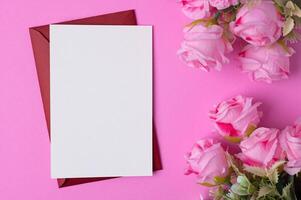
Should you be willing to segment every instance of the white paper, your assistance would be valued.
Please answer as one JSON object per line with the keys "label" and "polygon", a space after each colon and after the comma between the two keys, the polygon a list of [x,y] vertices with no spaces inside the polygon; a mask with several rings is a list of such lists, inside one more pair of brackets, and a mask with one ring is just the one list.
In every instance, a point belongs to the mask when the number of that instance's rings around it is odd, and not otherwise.
{"label": "white paper", "polygon": [[50,32],[51,116],[51,178],[97,177],[130,176],[147,176],[152,175],[152,26],[110,26],[88,25],[50,25]]}

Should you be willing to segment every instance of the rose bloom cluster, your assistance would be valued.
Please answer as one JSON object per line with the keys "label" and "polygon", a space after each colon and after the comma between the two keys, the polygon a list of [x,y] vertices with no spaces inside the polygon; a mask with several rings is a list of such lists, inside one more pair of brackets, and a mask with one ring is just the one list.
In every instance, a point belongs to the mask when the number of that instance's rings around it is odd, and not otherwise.
{"label": "rose bloom cluster", "polygon": [[[258,167],[264,169],[270,169],[277,161],[284,161],[284,171],[291,176],[298,174],[301,170],[301,121],[296,121],[295,124],[288,126],[282,130],[274,128],[258,127],[262,113],[259,109],[261,102],[254,102],[252,98],[240,96],[238,96],[222,102],[221,102],[208,114],[214,123],[217,132],[226,140],[236,145],[237,149],[234,157],[244,166]],[[222,144],[211,139],[204,139],[196,142],[191,151],[186,156],[187,165],[186,174],[196,174],[198,178],[198,183],[207,186],[216,186],[223,180],[230,176],[232,171],[227,156],[227,149]]]}
{"label": "rose bloom cluster", "polygon": [[205,71],[212,69],[221,70],[223,64],[229,63],[228,54],[234,50],[232,46],[237,37],[245,41],[246,45],[240,52],[238,56],[240,61],[242,71],[248,73],[253,80],[266,82],[270,83],[276,80],[286,79],[289,74],[289,58],[295,51],[291,48],[286,46],[285,42],[282,41],[282,30],[285,22],[284,18],[275,4],[272,0],[180,0],[184,14],[195,21],[184,28],[184,39],[178,52],[179,58],[189,66],[201,69]]}

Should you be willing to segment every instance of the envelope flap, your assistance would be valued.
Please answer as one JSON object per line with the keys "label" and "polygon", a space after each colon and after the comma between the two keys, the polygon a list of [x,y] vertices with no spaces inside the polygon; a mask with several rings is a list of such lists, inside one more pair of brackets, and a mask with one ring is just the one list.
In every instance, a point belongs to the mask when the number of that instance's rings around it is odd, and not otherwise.
{"label": "envelope flap", "polygon": [[31,30],[35,30],[35,31],[40,33],[42,37],[43,36],[45,39],[45,40],[49,42],[49,25],[44,25],[46,26],[34,27],[29,29]]}
{"label": "envelope flap", "polygon": [[50,68],[49,64],[50,60],[49,55],[49,41],[42,32],[38,31],[34,28],[30,28],[29,30],[32,43],[34,56],[36,65],[36,67],[38,78],[41,94],[41,96],[43,103],[44,112],[48,129],[48,133],[50,133],[50,81]]}
{"label": "envelope flap", "polygon": [[[98,25],[113,25],[111,24],[118,25],[136,25],[137,23],[135,14],[134,10],[127,10],[129,11],[124,11],[97,16],[90,17],[81,19],[72,20],[54,24],[76,24],[83,25],[81,24]],[[45,25],[43,26],[30,28],[37,31],[38,32],[49,42],[49,25]]]}
{"label": "envelope flap", "polygon": [[137,25],[136,17],[135,15],[135,11],[133,10],[127,10],[129,11],[124,11],[97,16],[80,19],[73,20],[60,23],[57,24],[84,24],[88,23],[90,25]]}

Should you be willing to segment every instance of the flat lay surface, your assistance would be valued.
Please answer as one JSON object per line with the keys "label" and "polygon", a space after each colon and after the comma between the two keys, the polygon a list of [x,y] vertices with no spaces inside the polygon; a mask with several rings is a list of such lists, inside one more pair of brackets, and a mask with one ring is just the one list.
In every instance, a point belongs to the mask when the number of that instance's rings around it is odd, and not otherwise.
{"label": "flat lay surface", "polygon": [[[18,200],[23,199],[71,199],[75,200],[86,199],[94,200],[98,199],[109,200],[125,199],[134,200],[168,199],[177,200],[189,200],[198,199],[198,194],[205,189],[196,184],[194,176],[184,176],[185,163],[184,154],[190,150],[193,143],[197,140],[210,135],[213,129],[212,124],[207,114],[214,104],[238,94],[254,97],[255,100],[263,103],[261,108],[264,112],[261,124],[278,128],[283,128],[288,124],[292,124],[301,114],[300,104],[301,100],[301,60],[299,54],[301,50],[300,44],[293,46],[296,52],[291,58],[291,75],[289,79],[269,84],[251,81],[237,67],[237,63],[233,58],[229,64],[223,66],[222,73],[214,71],[208,73],[188,67],[178,59],[176,53],[183,38],[182,28],[190,21],[181,13],[179,4],[173,0],[101,0],[74,0],[59,0],[47,1],[30,0],[26,1],[18,0],[0,0],[0,21],[1,25],[0,50],[0,92],[1,96],[0,113],[0,158],[1,164],[0,176],[2,180],[0,184],[0,199]],[[139,25],[153,25],[154,71],[154,117],[163,165],[163,170],[155,172],[153,177],[133,177],[119,178],[73,186],[59,189],[56,180],[50,178],[50,147],[47,129],[28,29],[30,27],[125,10],[135,9]]]}

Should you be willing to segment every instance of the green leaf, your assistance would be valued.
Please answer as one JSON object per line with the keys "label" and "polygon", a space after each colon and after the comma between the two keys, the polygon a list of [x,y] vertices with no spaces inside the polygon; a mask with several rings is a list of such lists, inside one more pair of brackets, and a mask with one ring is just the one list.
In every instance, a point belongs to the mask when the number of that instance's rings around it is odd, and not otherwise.
{"label": "green leaf", "polygon": [[285,13],[289,16],[292,16],[293,14],[294,8],[295,10],[294,3],[292,1],[288,1],[285,5],[286,10],[287,8],[287,13]]}
{"label": "green leaf", "polygon": [[292,43],[296,43],[301,40],[301,34],[293,30],[294,31],[292,31],[287,35],[286,36],[284,39],[284,42]]}
{"label": "green leaf", "polygon": [[297,198],[295,192],[294,176],[289,176],[289,182],[282,190],[282,199],[287,200],[297,200]]}
{"label": "green leaf", "polygon": [[297,5],[291,1],[288,1],[285,5],[286,13],[285,13],[286,15],[291,17],[291,16],[295,15],[293,16],[301,17],[301,9],[297,6],[299,5]]}
{"label": "green leaf", "polygon": [[239,137],[225,136],[224,136],[224,139],[232,143],[238,143],[243,139]]}
{"label": "green leaf", "polygon": [[245,133],[246,136],[248,137],[252,134],[255,129],[256,131],[257,126],[252,124],[250,124],[247,128],[246,132]]}
{"label": "green leaf", "polygon": [[215,177],[214,178],[214,182],[218,185],[226,183],[224,182],[229,182],[229,177],[227,176],[228,177],[223,177],[217,176]]}
{"label": "green leaf", "polygon": [[272,166],[270,169],[275,170],[273,169],[278,169],[279,167],[283,167],[286,162],[287,161],[285,161],[279,160],[281,161],[276,161]]}
{"label": "green leaf", "polygon": [[267,176],[271,182],[271,183],[276,184],[278,183],[279,179],[279,171],[282,171],[283,169],[283,167],[286,162],[287,161],[279,161],[275,162],[272,166],[272,167],[267,170]]}
{"label": "green leaf", "polygon": [[290,183],[284,187],[282,191],[282,197],[286,200],[293,200],[292,193],[292,183]]}
{"label": "green leaf", "polygon": [[285,5],[287,2],[287,0],[274,0],[274,1],[277,5],[281,7],[285,6]]}
{"label": "green leaf", "polygon": [[251,166],[246,166],[248,165],[244,166],[244,170],[254,175],[261,177],[266,177],[267,175],[266,171],[265,170],[265,169],[259,167]]}
{"label": "green leaf", "polygon": [[256,189],[251,183],[248,178],[244,175],[237,177],[237,183],[233,184],[231,187],[231,191],[236,194],[241,196],[245,196],[253,194],[256,190]]}
{"label": "green leaf", "polygon": [[237,179],[237,183],[243,187],[247,188],[250,184],[250,182],[246,176],[238,176]]}
{"label": "green leaf", "polygon": [[257,198],[260,198],[265,196],[273,192],[274,192],[275,189],[273,187],[269,186],[264,186],[259,189]]}
{"label": "green leaf", "polygon": [[279,177],[278,169],[277,168],[273,170],[268,172],[267,175],[267,176],[271,182],[271,183],[276,184],[278,183]]}
{"label": "green leaf", "polygon": [[257,199],[258,194],[257,190],[256,192],[254,192],[250,199],[251,200],[257,200],[258,198]]}
{"label": "green leaf", "polygon": [[225,195],[223,197],[224,200],[242,200],[242,198],[238,195],[234,193],[231,191],[229,192]]}
{"label": "green leaf", "polygon": [[216,185],[211,183],[205,182],[201,182],[203,183],[198,183],[201,185],[207,187],[215,187]]}
{"label": "green leaf", "polygon": [[244,196],[249,195],[248,191],[244,188],[242,187],[238,184],[235,184],[231,186],[231,190],[234,191],[232,192],[238,195]]}
{"label": "green leaf", "polygon": [[293,29],[295,25],[293,18],[289,17],[288,17],[284,23],[283,30],[283,36],[285,36],[289,34]]}
{"label": "green leaf", "polygon": [[300,17],[301,17],[301,10],[295,3],[295,9],[293,13],[295,16]]}

